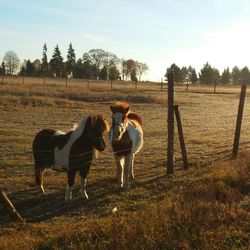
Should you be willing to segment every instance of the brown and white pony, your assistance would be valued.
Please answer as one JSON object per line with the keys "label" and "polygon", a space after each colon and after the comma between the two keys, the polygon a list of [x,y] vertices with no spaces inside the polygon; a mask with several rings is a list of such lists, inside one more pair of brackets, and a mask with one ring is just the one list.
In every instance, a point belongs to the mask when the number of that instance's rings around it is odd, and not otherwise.
{"label": "brown and white pony", "polygon": [[138,114],[134,113],[130,113],[130,108],[128,104],[123,102],[117,102],[112,106],[110,106],[112,113],[112,125],[109,136],[110,142],[112,146],[113,152],[115,158],[117,169],[117,173],[118,183],[122,188],[127,189],[129,188],[129,178],[134,179],[133,166],[135,154],[137,154],[141,149],[143,145],[143,140],[142,119]]}
{"label": "brown and white pony", "polygon": [[33,143],[33,153],[35,165],[35,181],[37,186],[39,186],[43,194],[45,194],[43,186],[43,175],[46,168],[50,168],[54,170],[67,172],[68,182],[65,197],[65,201],[68,201],[72,199],[72,191],[76,173],[79,171],[81,177],[82,191],[83,196],[88,200],[88,196],[86,192],[86,178],[96,150],[101,151],[105,150],[105,143],[103,137],[103,133],[109,129],[108,123],[106,121],[100,114],[96,116],[89,116],[81,120],[79,124],[74,126],[73,130],[66,133],[60,131],[56,131],[52,129],[44,129],[35,136]]}

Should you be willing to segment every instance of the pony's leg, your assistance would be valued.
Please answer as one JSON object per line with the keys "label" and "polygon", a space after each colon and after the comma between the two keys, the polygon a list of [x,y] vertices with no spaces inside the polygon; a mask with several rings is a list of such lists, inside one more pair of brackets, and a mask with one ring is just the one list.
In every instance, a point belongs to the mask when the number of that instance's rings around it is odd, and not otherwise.
{"label": "pony's leg", "polygon": [[81,184],[82,186],[81,191],[83,198],[88,199],[88,195],[86,191],[87,178],[86,178],[89,171],[90,165],[89,163],[88,165],[83,167],[84,168],[81,168],[79,172],[80,172],[81,180]]}
{"label": "pony's leg", "polygon": [[124,158],[119,157],[115,155],[114,155],[116,163],[117,170],[116,172],[118,184],[121,187],[123,187],[123,183],[125,182],[123,180],[124,176],[123,178],[124,174]]}
{"label": "pony's leg", "polygon": [[129,154],[129,155],[125,157],[124,173],[124,188],[125,190],[129,189],[129,178],[131,174],[131,163],[133,159],[133,155],[131,154]]}
{"label": "pony's leg", "polygon": [[75,170],[70,170],[67,172],[68,178],[68,182],[66,191],[65,196],[65,201],[67,202],[71,200],[72,200],[72,192],[75,178],[76,172]]}
{"label": "pony's leg", "polygon": [[35,182],[36,186],[39,186],[39,191],[40,189],[41,193],[45,195],[46,194],[43,186],[43,179],[45,168],[40,168],[42,167],[35,166]]}
{"label": "pony's leg", "polygon": [[131,161],[130,174],[131,179],[134,180],[134,167],[133,169],[134,161],[134,154],[132,154],[131,157]]}

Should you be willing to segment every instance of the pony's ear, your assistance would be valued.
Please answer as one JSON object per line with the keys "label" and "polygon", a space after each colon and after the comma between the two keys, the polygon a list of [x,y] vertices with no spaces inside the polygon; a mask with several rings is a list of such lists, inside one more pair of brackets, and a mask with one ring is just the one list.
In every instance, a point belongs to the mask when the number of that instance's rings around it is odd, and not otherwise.
{"label": "pony's ear", "polygon": [[94,126],[95,122],[95,117],[93,116],[89,116],[87,119],[86,126],[89,128]]}
{"label": "pony's ear", "polygon": [[113,114],[114,112],[115,114],[115,107],[114,106],[110,106],[110,108]]}
{"label": "pony's ear", "polygon": [[128,105],[128,107],[124,109],[124,114],[127,114],[129,111],[130,107]]}

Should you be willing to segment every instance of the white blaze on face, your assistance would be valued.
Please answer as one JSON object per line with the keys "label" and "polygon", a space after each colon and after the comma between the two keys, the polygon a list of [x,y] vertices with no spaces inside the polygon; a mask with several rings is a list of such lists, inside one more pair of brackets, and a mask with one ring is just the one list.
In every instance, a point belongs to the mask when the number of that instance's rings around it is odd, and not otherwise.
{"label": "white blaze on face", "polygon": [[126,124],[124,124],[124,115],[121,113],[115,113],[115,115],[114,113],[112,117],[113,119],[113,139],[116,140],[120,140],[122,136],[126,130]]}

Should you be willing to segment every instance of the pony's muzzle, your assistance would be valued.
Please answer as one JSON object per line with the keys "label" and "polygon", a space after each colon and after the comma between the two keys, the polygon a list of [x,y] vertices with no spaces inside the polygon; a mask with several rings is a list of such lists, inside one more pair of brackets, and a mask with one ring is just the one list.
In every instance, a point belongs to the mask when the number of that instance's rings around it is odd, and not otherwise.
{"label": "pony's muzzle", "polygon": [[101,139],[97,139],[94,144],[95,144],[95,148],[99,151],[104,151],[106,146],[105,142],[103,138],[99,138]]}

